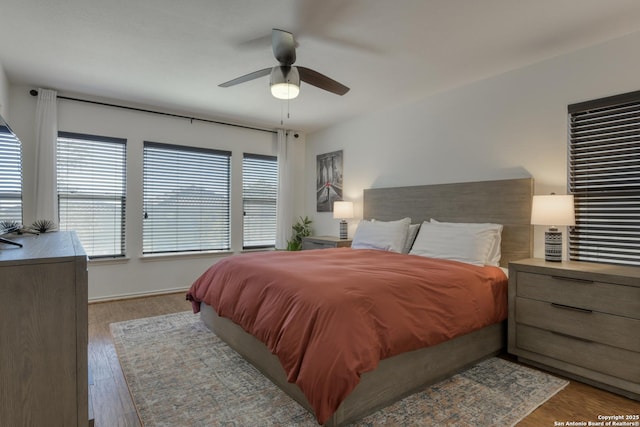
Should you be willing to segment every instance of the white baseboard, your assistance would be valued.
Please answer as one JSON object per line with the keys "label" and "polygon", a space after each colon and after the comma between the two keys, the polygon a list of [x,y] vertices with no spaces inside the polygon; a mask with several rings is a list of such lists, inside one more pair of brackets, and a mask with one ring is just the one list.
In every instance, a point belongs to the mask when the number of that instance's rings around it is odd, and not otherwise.
{"label": "white baseboard", "polygon": [[113,301],[146,297],[163,295],[181,292],[185,292],[185,295],[189,288],[189,287],[182,288],[178,288],[166,289],[155,291],[150,291],[130,293],[114,295],[110,296],[102,297],[89,298],[88,303],[97,303]]}

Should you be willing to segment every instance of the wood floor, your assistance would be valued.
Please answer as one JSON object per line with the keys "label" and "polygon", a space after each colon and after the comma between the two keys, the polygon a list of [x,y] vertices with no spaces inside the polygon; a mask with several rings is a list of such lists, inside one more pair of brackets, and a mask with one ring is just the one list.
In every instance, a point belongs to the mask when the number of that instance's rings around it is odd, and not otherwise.
{"label": "wood floor", "polygon": [[[117,427],[140,426],[140,424],[116,355],[109,329],[109,323],[190,310],[190,303],[185,300],[184,293],[165,295],[93,304],[89,304],[89,336],[90,402],[95,420],[95,427]],[[569,385],[523,420],[518,426],[529,427],[554,426],[554,422],[581,421],[598,421],[598,415],[627,415],[640,414],[640,403],[572,380]]]}
{"label": "wood floor", "polygon": [[115,350],[109,327],[110,323],[121,321],[160,315],[189,310],[191,306],[190,302],[186,301],[184,293],[132,299],[101,303],[89,304],[88,312],[89,316],[89,341],[88,360],[90,375],[89,396],[95,422],[95,427],[137,427],[141,426],[127,387]]}

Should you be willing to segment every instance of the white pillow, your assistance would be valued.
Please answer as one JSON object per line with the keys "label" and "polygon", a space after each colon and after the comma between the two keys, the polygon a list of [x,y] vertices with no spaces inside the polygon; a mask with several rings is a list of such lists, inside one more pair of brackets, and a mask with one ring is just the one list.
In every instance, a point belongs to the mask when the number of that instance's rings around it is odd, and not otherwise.
{"label": "white pillow", "polygon": [[401,252],[404,247],[407,237],[409,226],[411,221],[410,218],[406,218],[396,221],[373,221],[361,220],[356,230],[351,246],[354,249],[376,249],[397,252]]}
{"label": "white pillow", "polygon": [[417,235],[420,227],[420,224],[410,224],[408,229],[407,236],[402,252],[404,254],[408,254],[410,251]]}
{"label": "white pillow", "polygon": [[501,234],[503,229],[503,225],[491,223],[465,223],[441,222],[431,218],[430,222],[433,223],[457,227],[466,227],[472,230],[492,230],[494,237],[485,265],[499,266],[501,258]]}
{"label": "white pillow", "polygon": [[417,237],[409,254],[434,258],[447,259],[471,264],[481,266],[485,265],[488,257],[491,246],[495,238],[493,230],[485,229],[474,230],[468,227],[455,227],[434,223],[424,222],[421,226]]}

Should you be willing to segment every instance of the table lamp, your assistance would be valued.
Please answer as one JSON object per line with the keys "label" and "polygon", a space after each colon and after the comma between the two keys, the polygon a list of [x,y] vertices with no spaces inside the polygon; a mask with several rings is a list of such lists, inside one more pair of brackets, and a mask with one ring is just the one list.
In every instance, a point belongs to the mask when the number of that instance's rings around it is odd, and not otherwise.
{"label": "table lamp", "polygon": [[333,219],[341,219],[339,232],[340,239],[344,240],[347,239],[347,224],[346,219],[353,218],[353,203],[348,201],[335,201],[333,207]]}
{"label": "table lamp", "polygon": [[575,221],[574,200],[573,195],[557,195],[553,193],[550,195],[534,195],[533,198],[531,220],[531,224],[536,225],[549,225],[550,227],[545,233],[545,261],[559,262],[562,261],[562,232],[558,230],[557,226],[571,226],[575,225]]}

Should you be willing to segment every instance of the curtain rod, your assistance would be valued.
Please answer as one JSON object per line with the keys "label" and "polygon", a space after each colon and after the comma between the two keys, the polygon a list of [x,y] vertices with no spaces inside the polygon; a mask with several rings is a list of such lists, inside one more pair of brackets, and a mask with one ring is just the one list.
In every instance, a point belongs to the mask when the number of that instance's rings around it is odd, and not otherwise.
{"label": "curtain rod", "polygon": [[[177,118],[187,119],[193,122],[194,120],[203,122],[235,127],[271,133],[277,133],[275,130],[255,127],[225,122],[182,115],[152,110],[133,107],[96,101],[89,100],[56,95],[58,99],[68,100],[72,101],[81,102],[98,105],[130,110],[140,112],[155,114]],[[32,89],[29,93],[33,96],[37,96],[39,91]]]}

